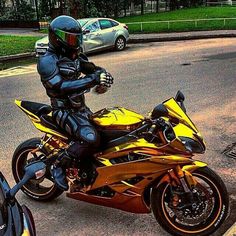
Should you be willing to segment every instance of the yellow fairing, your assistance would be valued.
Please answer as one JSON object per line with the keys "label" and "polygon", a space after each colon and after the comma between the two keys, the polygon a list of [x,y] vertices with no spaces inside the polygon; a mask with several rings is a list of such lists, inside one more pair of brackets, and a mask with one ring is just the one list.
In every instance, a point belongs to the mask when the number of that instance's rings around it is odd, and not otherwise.
{"label": "yellow fairing", "polygon": [[185,124],[187,126],[197,133],[198,133],[198,131],[196,127],[186,114],[181,108],[174,98],[172,98],[163,103],[168,110],[169,114],[171,117],[175,117],[179,119],[181,123]]}
{"label": "yellow fairing", "polygon": [[[60,133],[56,131],[46,127],[42,124],[40,118],[36,115],[29,111],[23,107],[21,105],[21,101],[17,100],[15,100],[15,104],[23,111],[25,112],[32,122],[35,127],[42,132],[45,133],[53,135],[60,137],[64,139],[67,139],[67,137],[66,137]],[[48,116],[51,116],[51,114],[48,114]]]}
{"label": "yellow fairing", "polygon": [[169,116],[170,117],[172,117],[177,118],[180,122],[180,123],[173,127],[175,133],[177,138],[180,136],[182,136],[190,138],[194,140],[196,139],[195,135],[199,136],[198,137],[203,139],[202,136],[196,127],[187,115],[182,109],[179,105],[174,98],[172,98],[163,103],[168,110]]}
{"label": "yellow fairing", "polygon": [[93,120],[97,125],[102,126],[121,126],[133,125],[138,123],[144,120],[144,117],[136,113],[131,111],[124,108],[112,108],[110,109],[104,109],[97,112],[93,115]]}
{"label": "yellow fairing", "polygon": [[23,236],[30,236],[30,234],[28,230],[26,229],[25,229],[22,235]]}

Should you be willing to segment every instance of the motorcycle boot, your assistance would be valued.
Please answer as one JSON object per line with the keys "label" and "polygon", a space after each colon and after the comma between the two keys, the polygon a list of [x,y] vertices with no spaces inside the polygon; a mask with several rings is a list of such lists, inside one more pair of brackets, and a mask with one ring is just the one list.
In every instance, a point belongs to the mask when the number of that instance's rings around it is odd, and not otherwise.
{"label": "motorcycle boot", "polygon": [[67,191],[69,188],[68,183],[66,177],[66,170],[68,166],[71,161],[71,159],[67,153],[66,150],[63,150],[58,156],[56,161],[55,162],[51,167],[51,174],[57,187],[64,191]]}
{"label": "motorcycle boot", "polygon": [[79,176],[81,179],[82,184],[86,185],[86,186],[90,185],[94,181],[96,174],[95,168],[94,168],[92,159],[93,157],[93,153],[95,153],[96,148],[92,146],[85,142],[81,141],[77,141],[67,149],[67,151],[68,155],[76,161],[78,165],[79,171]]}

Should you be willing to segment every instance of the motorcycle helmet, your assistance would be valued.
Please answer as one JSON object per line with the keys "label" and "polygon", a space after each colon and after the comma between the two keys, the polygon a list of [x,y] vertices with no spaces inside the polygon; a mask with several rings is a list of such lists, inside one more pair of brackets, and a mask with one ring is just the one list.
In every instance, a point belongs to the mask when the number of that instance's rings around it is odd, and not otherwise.
{"label": "motorcycle helmet", "polygon": [[63,54],[66,56],[70,57],[74,55],[75,54],[77,55],[82,46],[83,40],[83,36],[82,29],[78,21],[71,17],[69,16],[64,15],[56,17],[50,24],[49,27],[49,42],[58,52]]}

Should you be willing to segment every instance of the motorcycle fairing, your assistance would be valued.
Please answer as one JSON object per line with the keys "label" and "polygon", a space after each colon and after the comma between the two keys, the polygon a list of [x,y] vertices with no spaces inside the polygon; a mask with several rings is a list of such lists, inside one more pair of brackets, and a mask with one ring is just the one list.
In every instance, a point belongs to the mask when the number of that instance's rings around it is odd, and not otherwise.
{"label": "motorcycle fairing", "polygon": [[[167,157],[163,156],[159,156],[157,157],[151,157],[140,161],[106,166],[97,168],[98,176],[94,183],[88,192],[70,192],[66,195],[71,198],[91,203],[119,209],[129,212],[136,213],[150,213],[151,211],[148,199],[145,199],[145,192],[149,193],[152,187],[162,182],[166,182],[170,183],[171,179],[167,171],[170,170],[180,164],[186,176],[193,182],[191,172],[196,169],[207,165],[206,164],[198,161],[194,161],[188,158],[172,156]],[[109,197],[98,196],[90,193],[92,189],[96,189],[105,185],[107,186],[115,192],[113,196]],[[141,180],[134,184],[130,184],[129,181],[133,178],[137,178],[137,176],[142,176]]]}
{"label": "motorcycle fairing", "polygon": [[[48,134],[54,135],[63,139],[68,139],[67,137],[56,130],[51,129],[42,124],[42,122],[39,116],[38,116],[24,107],[22,103],[23,102],[19,100],[15,100],[15,104],[29,117],[35,127],[42,132]],[[47,116],[52,116],[52,115],[51,111]]]}
{"label": "motorcycle fairing", "polygon": [[[142,115],[121,107],[113,107],[115,108],[103,109],[93,114],[92,117],[93,122],[99,126],[101,126],[104,128],[108,128],[110,129],[120,127],[124,129],[124,126],[130,126],[137,124],[143,121],[145,119]],[[131,128],[129,127],[126,129]]]}

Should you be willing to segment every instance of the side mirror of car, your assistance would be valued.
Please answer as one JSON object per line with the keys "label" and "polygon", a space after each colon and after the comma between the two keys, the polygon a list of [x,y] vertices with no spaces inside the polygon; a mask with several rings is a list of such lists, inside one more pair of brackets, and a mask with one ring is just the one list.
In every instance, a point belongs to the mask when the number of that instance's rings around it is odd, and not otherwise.
{"label": "side mirror of car", "polygon": [[84,30],[83,31],[84,36],[85,34],[89,34],[90,32],[90,30],[86,29]]}
{"label": "side mirror of car", "polygon": [[153,110],[151,116],[153,119],[157,119],[163,116],[167,116],[168,115],[168,111],[166,107],[162,104],[160,104],[156,106]]}
{"label": "side mirror of car", "polygon": [[46,165],[41,161],[37,161],[35,162],[29,163],[29,164],[25,166],[24,171],[25,169],[25,173],[22,179],[11,189],[9,191],[7,194],[7,197],[10,198],[14,198],[16,194],[22,187],[24,185],[31,179],[34,178],[38,179],[42,178],[45,174],[46,170]]}

